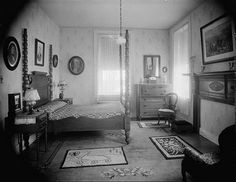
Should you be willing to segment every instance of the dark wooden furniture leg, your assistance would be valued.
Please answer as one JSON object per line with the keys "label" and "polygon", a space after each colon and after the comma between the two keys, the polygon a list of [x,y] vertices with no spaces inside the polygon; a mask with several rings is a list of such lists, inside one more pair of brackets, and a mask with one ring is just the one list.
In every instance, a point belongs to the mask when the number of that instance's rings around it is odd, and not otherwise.
{"label": "dark wooden furniture leg", "polygon": [[125,130],[125,140],[128,145],[129,143],[129,139],[130,131],[129,130]]}
{"label": "dark wooden furniture leg", "polygon": [[23,143],[22,139],[23,141],[22,137],[22,133],[20,133],[18,134],[19,140],[19,149],[20,155],[22,153],[23,149]]}
{"label": "dark wooden furniture leg", "polygon": [[37,161],[39,161],[39,157],[40,145],[39,133],[37,131],[36,133],[36,140],[37,146],[36,157]]}
{"label": "dark wooden furniture leg", "polygon": [[182,160],[181,166],[182,180],[184,182],[188,181],[186,179],[186,173],[183,163],[183,162]]}
{"label": "dark wooden furniture leg", "polygon": [[29,150],[29,134],[27,133],[23,133],[23,135],[24,145],[27,151]]}
{"label": "dark wooden furniture leg", "polygon": [[45,153],[47,150],[47,124],[46,122],[45,131]]}

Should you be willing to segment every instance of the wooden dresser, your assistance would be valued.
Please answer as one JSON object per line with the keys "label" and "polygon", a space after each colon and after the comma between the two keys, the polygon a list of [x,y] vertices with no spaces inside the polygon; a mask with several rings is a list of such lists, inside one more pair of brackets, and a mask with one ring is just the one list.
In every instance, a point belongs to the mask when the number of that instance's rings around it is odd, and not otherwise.
{"label": "wooden dresser", "polygon": [[156,118],[157,116],[157,110],[163,106],[164,102],[163,97],[166,93],[170,92],[170,85],[166,84],[158,84],[144,83],[142,84],[136,84],[136,111],[137,119],[140,120],[143,118]]}

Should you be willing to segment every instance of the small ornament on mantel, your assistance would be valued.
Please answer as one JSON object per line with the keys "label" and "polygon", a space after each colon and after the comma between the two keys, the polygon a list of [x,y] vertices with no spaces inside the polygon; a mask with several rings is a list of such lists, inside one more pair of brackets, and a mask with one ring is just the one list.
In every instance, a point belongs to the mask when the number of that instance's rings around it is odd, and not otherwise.
{"label": "small ornament on mantel", "polygon": [[235,66],[236,64],[236,60],[232,60],[234,61],[230,61],[228,64],[230,72],[231,71],[235,71],[236,70]]}
{"label": "small ornament on mantel", "polygon": [[206,67],[205,65],[201,65],[201,72],[205,72],[204,71]]}

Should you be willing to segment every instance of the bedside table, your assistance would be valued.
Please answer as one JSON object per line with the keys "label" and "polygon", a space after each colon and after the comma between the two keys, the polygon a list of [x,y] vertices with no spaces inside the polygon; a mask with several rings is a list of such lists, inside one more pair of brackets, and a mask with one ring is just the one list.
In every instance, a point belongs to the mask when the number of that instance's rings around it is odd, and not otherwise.
{"label": "bedside table", "polygon": [[30,134],[36,134],[37,152],[37,162],[39,158],[39,143],[40,135],[38,135],[42,132],[44,132],[45,136],[45,151],[47,151],[47,124],[48,116],[46,112],[36,112],[30,115],[27,114],[29,113],[25,113],[19,112],[21,113],[17,113],[15,117],[14,130],[15,133],[18,133],[19,141],[19,149],[21,154],[23,149],[23,145],[22,137],[23,135],[24,145],[27,151],[28,149],[29,151],[29,138]]}

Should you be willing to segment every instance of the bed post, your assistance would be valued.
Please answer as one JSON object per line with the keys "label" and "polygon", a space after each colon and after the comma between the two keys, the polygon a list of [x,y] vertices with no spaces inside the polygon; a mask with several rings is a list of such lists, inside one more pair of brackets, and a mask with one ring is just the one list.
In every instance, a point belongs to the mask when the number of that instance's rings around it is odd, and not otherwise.
{"label": "bed post", "polygon": [[[22,50],[23,48],[22,54],[23,52],[22,65],[23,63],[22,68],[23,79],[22,86],[22,94],[24,97],[25,91],[31,86],[29,86],[30,84],[28,72],[28,37],[27,30],[25,27],[23,30],[23,36],[22,34],[23,39]],[[23,112],[26,112],[27,110],[27,106],[25,101],[23,101]]]}
{"label": "bed post", "polygon": [[128,145],[129,141],[130,127],[130,109],[129,92],[129,37],[128,30],[126,30],[125,36],[126,40],[125,47],[125,120],[125,132],[126,142]]}
{"label": "bed post", "polygon": [[124,105],[123,94],[123,78],[122,80],[123,76],[122,69],[123,69],[122,56],[122,46],[120,43],[119,48],[119,52],[120,66],[120,101],[122,105]]}
{"label": "bed post", "polygon": [[52,54],[52,46],[50,43],[49,50],[49,87],[50,97],[50,101],[54,100],[53,99],[53,85],[52,81],[53,77],[53,69]]}

